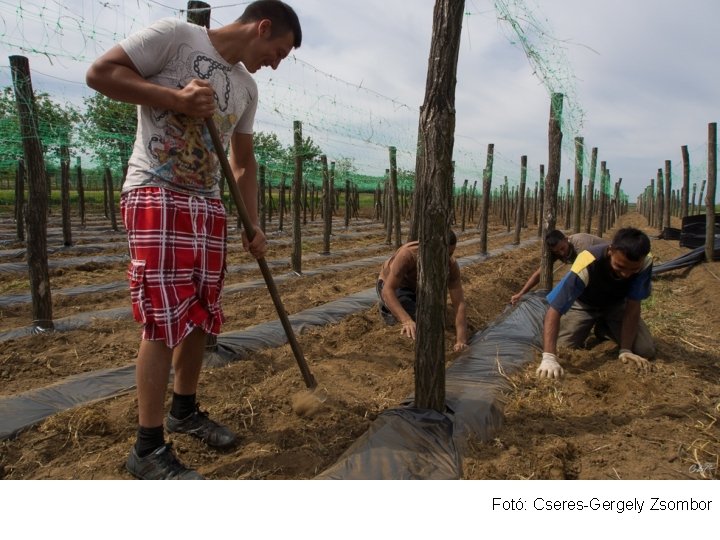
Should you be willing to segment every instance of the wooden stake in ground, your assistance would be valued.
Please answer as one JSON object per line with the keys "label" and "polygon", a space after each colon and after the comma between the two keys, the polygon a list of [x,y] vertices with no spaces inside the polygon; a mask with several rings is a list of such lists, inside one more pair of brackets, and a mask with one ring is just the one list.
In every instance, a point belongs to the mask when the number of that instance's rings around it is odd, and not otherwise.
{"label": "wooden stake in ground", "polygon": [[302,251],[301,218],[300,214],[301,208],[301,199],[303,175],[303,158],[302,123],[299,121],[293,121],[294,147],[294,173],[292,185],[292,197],[293,215],[292,228],[293,246],[291,257],[292,270],[297,274],[301,274],[302,270]]}
{"label": "wooden stake in ground", "polygon": [[681,148],[683,165],[683,179],[681,195],[681,208],[680,217],[681,219],[687,217],[689,213],[689,190],[690,168],[688,147],[684,144]]}
{"label": "wooden stake in ground", "polygon": [[40,140],[28,59],[22,56],[9,56],[23,145],[24,160],[27,172],[29,196],[27,206],[27,255],[32,303],[32,323],[34,331],[40,332],[54,330],[51,294],[47,254],[47,239],[48,185],[43,158],[43,150]]}
{"label": "wooden stake in ground", "polygon": [[597,160],[598,151],[597,147],[593,147],[591,153],[591,158],[589,180],[587,192],[585,233],[590,234],[592,226],[592,219],[594,211],[594,186],[596,174]]}
{"label": "wooden stake in ground", "polygon": [[479,224],[481,233],[480,244],[480,254],[487,254],[487,231],[490,207],[491,187],[493,170],[494,150],[494,144],[488,144],[487,151],[486,165],[483,174],[482,212]]}
{"label": "wooden stake in ground", "polygon": [[394,232],[394,245],[395,249],[399,249],[402,243],[401,234],[401,224],[400,205],[398,189],[397,174],[397,164],[396,157],[397,151],[395,146],[389,146],[389,157],[390,167],[389,171],[390,189],[392,204],[392,229]]}
{"label": "wooden stake in ground", "polygon": [[415,403],[417,407],[445,412],[445,341],[444,337],[448,268],[447,233],[450,221],[453,170],[452,163],[455,122],[455,92],[457,65],[465,0],[435,0],[432,37],[428,65],[425,96],[419,123],[421,136],[418,149],[419,172],[415,210],[419,233],[418,297],[417,314],[417,341],[415,349]]}
{"label": "wooden stake in ground", "polygon": [[[543,229],[546,233],[556,228],[557,204],[557,193],[560,173],[562,136],[561,122],[563,107],[563,93],[553,93],[551,100],[549,126],[549,155],[547,175],[545,181]],[[552,289],[552,254],[543,241],[542,248],[540,283],[541,289]]]}
{"label": "wooden stake in ground", "polygon": [[516,217],[513,245],[519,245],[520,241],[520,236],[524,218],[524,205],[527,170],[527,156],[523,155],[521,158],[521,172],[520,185],[517,196]]}
{"label": "wooden stake in ground", "polygon": [[706,260],[709,262],[713,260],[715,236],[715,198],[717,178],[717,123],[710,123],[708,126],[708,168],[706,210],[706,231],[705,252]]}
{"label": "wooden stake in ground", "polygon": [[573,204],[573,233],[581,233],[582,203],[583,166],[584,152],[584,141],[583,137],[575,137],[575,148],[576,152],[575,157],[574,197]]}

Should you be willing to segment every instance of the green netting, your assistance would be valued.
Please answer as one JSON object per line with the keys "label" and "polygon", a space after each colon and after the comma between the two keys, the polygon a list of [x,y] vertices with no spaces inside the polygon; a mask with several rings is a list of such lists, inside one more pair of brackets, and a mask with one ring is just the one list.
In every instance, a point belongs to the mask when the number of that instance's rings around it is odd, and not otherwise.
{"label": "green netting", "polygon": [[[92,0],[61,3],[51,0],[22,0],[16,3],[0,2],[0,43],[12,54],[29,56],[31,71],[38,56],[63,67],[67,75],[61,79],[33,71],[39,131],[51,180],[58,177],[60,145],[68,144],[72,166],[81,165],[91,188],[102,185],[103,168],[109,167],[118,183],[134,139],[135,114],[133,106],[114,102],[91,92],[84,84],[84,74],[90,62],[124,37],[144,27],[161,7],[164,15],[187,19],[186,9],[170,8],[155,0],[137,0],[117,3]],[[338,188],[348,181],[362,191],[371,191],[386,181],[390,146],[396,147],[400,189],[413,188],[419,104],[406,104],[359,84],[351,83],[301,60],[302,52],[290,56],[277,72],[257,73],[261,98],[256,123],[257,160],[267,168],[266,180],[274,187],[293,178],[292,124],[299,119],[303,125],[304,179],[320,188],[323,176],[318,155],[326,154]],[[562,125],[565,156],[575,156],[574,137],[582,132],[584,114],[574,89],[574,77],[565,53],[566,42],[556,39],[538,7],[529,7],[529,0],[493,0],[491,14],[469,2],[465,25],[477,17],[495,17],[508,39],[525,53],[531,69],[550,94],[564,94]],[[0,95],[0,188],[11,188],[22,149],[13,91],[5,87]],[[455,191],[460,191],[466,178],[480,195],[487,142],[455,140]],[[494,182],[499,183],[507,176],[510,185],[519,185],[520,174],[519,156],[506,156],[496,147],[494,161]],[[541,180],[538,168],[531,159],[527,174],[528,190]],[[583,152],[583,181],[589,179],[591,141],[587,140]],[[240,14],[244,3],[212,7],[213,15],[224,11]],[[692,177],[704,177],[703,162],[692,162]],[[0,81],[11,81],[9,65],[1,65]],[[595,189],[600,189],[599,169]],[[211,26],[220,25],[213,16]]]}

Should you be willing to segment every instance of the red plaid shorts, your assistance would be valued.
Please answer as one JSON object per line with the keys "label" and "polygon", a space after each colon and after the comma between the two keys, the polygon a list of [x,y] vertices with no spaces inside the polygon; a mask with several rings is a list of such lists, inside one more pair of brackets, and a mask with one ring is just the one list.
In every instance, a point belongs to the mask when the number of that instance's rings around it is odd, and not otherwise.
{"label": "red plaid shorts", "polygon": [[201,328],[208,334],[217,335],[224,320],[220,299],[225,274],[226,252],[226,212],[220,200],[187,195],[156,187],[135,189],[122,195],[120,204],[123,221],[127,231],[131,261],[128,272],[134,320],[143,323],[143,340],[164,340],[168,348],[176,347],[194,328]]}

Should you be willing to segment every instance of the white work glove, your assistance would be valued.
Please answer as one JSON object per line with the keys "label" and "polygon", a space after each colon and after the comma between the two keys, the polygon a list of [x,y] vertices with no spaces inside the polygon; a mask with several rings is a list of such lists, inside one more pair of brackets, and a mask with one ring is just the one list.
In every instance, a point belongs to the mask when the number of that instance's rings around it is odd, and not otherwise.
{"label": "white work glove", "polygon": [[552,353],[544,352],[543,351],[542,360],[536,371],[536,375],[540,378],[554,378],[558,379],[562,377],[565,372],[559,363],[556,355]]}
{"label": "white work glove", "polygon": [[633,362],[637,368],[645,372],[651,371],[651,363],[645,358],[634,353],[630,350],[626,349],[621,349],[619,352],[619,358],[623,364],[628,364],[629,362]]}

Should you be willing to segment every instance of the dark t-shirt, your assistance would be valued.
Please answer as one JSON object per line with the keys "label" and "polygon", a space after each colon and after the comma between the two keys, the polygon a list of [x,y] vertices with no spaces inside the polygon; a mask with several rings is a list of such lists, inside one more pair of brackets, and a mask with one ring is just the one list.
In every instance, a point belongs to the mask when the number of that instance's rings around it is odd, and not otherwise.
{"label": "dark t-shirt", "polygon": [[610,258],[607,245],[596,245],[580,253],[576,259],[571,269],[547,296],[547,302],[561,314],[565,314],[576,300],[588,305],[596,307],[609,307],[625,299],[636,300],[643,300],[651,295],[652,255],[647,255],[642,270],[629,278],[625,279],[615,277],[610,264]]}

